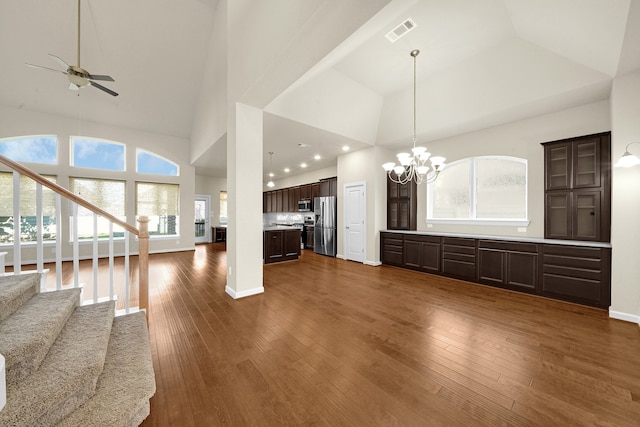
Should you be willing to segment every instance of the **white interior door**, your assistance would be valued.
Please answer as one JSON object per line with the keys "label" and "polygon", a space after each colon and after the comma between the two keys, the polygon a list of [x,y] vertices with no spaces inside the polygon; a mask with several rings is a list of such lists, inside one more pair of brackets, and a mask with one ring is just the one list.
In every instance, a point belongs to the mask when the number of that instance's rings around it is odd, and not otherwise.
{"label": "white interior door", "polygon": [[365,208],[366,204],[365,195],[365,183],[357,183],[355,184],[349,184],[345,185],[344,197],[345,201],[345,259],[364,263],[365,260],[365,225],[366,213]]}
{"label": "white interior door", "polygon": [[195,244],[210,242],[211,229],[210,224],[210,196],[206,195],[195,195],[194,216]]}

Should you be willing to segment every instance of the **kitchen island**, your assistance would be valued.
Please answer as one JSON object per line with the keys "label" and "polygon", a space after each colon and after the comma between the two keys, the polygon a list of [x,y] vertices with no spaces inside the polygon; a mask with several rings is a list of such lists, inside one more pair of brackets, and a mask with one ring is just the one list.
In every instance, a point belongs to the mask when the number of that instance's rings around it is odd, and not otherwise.
{"label": "kitchen island", "polygon": [[301,236],[302,228],[295,226],[272,226],[264,228],[264,264],[286,261],[296,260],[300,257],[301,243]]}

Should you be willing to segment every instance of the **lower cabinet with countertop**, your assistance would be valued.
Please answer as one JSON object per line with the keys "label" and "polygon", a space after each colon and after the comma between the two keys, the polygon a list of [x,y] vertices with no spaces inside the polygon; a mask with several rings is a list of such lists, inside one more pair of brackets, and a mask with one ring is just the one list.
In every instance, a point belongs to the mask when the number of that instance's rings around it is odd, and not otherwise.
{"label": "lower cabinet with countertop", "polygon": [[552,239],[462,235],[435,232],[395,231],[381,231],[380,238],[382,263],[389,265],[441,275],[498,287],[601,308],[608,308],[611,300],[611,247],[609,243],[593,242],[561,241]]}
{"label": "lower cabinet with countertop", "polygon": [[272,227],[264,229],[264,264],[284,261],[297,260],[300,255],[301,233],[301,229],[296,227]]}

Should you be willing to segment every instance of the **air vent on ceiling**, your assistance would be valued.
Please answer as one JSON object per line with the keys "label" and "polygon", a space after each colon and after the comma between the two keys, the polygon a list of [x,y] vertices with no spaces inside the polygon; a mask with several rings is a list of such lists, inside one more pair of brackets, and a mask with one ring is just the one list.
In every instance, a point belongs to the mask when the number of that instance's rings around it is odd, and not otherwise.
{"label": "air vent on ceiling", "polygon": [[411,18],[407,18],[407,19],[384,36],[392,43],[396,41],[400,38],[405,35],[416,27],[415,22]]}

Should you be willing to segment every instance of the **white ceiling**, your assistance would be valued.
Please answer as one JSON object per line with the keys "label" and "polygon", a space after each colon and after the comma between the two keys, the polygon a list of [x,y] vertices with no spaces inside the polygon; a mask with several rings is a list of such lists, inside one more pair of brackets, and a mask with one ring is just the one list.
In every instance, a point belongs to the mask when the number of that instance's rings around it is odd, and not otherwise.
{"label": "white ceiling", "polygon": [[[596,100],[608,99],[613,77],[640,69],[640,0],[395,0],[267,107],[264,119],[265,174],[269,169],[269,151],[273,151],[273,169],[282,177],[282,167],[292,167],[292,174],[304,172],[298,165],[303,161],[310,164],[306,171],[334,165],[343,145],[350,145],[352,150],[377,145],[395,150],[410,143],[412,111],[412,65],[409,52],[416,48],[422,51],[417,59],[418,81],[418,134],[426,142]],[[82,0],[82,67],[96,74],[110,74],[117,82],[104,84],[121,95],[113,98],[91,87],[77,92],[68,91],[65,75],[24,67],[25,62],[56,68],[48,53],[56,54],[71,64],[76,64],[76,1],[0,0],[0,105],[68,116],[180,137],[190,138],[210,45],[217,0],[152,1],[148,0]],[[195,162],[197,173],[224,177],[226,148],[221,140]],[[392,44],[383,35],[409,16],[417,23],[416,29]],[[312,160],[314,153],[323,156],[321,161]]]}

